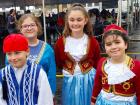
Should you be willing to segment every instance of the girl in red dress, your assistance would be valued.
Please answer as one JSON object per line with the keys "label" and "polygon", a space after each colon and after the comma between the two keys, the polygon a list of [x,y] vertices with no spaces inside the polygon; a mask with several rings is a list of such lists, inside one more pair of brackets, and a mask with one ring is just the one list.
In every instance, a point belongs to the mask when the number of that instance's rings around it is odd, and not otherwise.
{"label": "girl in red dress", "polygon": [[99,61],[96,73],[95,79],[92,96],[91,101],[91,105],[140,105],[140,62],[130,57],[126,54],[126,50],[128,47],[128,39],[127,32],[122,28],[114,24],[107,26],[104,33],[103,39],[106,52],[107,53],[109,57],[105,58],[103,58]]}

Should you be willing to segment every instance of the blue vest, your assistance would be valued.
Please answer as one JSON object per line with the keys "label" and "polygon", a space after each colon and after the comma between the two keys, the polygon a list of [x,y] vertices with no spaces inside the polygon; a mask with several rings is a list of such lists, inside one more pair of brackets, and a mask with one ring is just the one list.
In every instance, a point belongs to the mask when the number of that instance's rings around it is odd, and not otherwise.
{"label": "blue vest", "polygon": [[3,91],[3,98],[6,99],[8,105],[36,105],[37,103],[39,93],[37,84],[40,70],[41,68],[42,67],[36,64],[27,62],[29,63],[27,63],[28,67],[24,70],[21,81],[20,80],[20,84],[18,84],[13,68],[9,65],[5,67],[5,68],[0,71],[0,75],[3,89],[4,93]]}

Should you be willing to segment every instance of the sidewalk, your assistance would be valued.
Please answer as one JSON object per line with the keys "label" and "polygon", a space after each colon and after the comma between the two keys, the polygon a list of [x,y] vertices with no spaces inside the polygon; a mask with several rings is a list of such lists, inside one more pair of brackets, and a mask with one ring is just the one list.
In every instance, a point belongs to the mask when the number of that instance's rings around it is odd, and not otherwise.
{"label": "sidewalk", "polygon": [[133,31],[132,35],[129,35],[130,41],[140,41],[140,22],[135,30],[134,28],[134,33]]}
{"label": "sidewalk", "polygon": [[130,41],[128,51],[127,50],[129,56],[130,55],[132,57],[140,60],[140,24],[138,24],[137,28],[133,30],[135,31],[130,35],[129,36]]}

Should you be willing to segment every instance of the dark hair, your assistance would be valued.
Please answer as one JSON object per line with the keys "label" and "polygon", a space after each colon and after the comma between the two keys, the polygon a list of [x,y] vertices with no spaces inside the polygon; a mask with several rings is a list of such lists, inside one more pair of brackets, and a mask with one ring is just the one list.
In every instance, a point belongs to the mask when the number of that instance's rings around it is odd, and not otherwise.
{"label": "dark hair", "polygon": [[123,37],[122,38],[126,44],[129,44],[129,39],[127,35],[127,34],[117,30],[111,30],[103,34],[103,45],[105,45],[105,38],[112,35],[113,36],[114,34],[117,38],[117,36]]}
{"label": "dark hair", "polygon": [[24,13],[26,14],[31,13],[31,12],[32,11],[28,10]]}
{"label": "dark hair", "polygon": [[84,34],[85,32],[88,36],[92,36],[93,34],[93,30],[92,26],[90,22],[89,14],[88,13],[82,4],[78,3],[76,3],[72,5],[68,10],[65,17],[65,25],[63,33],[64,37],[65,36],[71,35],[71,31],[68,24],[68,17],[72,10],[73,11],[77,11],[75,10],[81,11],[84,15],[86,19],[87,17],[87,22],[84,27]]}
{"label": "dark hair", "polygon": [[11,9],[9,12],[9,14],[12,14],[14,10],[15,9]]}

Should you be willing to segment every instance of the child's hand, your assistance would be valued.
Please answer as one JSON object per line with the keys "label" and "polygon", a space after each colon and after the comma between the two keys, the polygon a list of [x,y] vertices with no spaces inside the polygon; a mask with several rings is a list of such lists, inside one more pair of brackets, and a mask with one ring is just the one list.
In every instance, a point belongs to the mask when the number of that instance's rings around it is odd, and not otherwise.
{"label": "child's hand", "polygon": [[95,105],[95,103],[91,102],[91,105]]}

